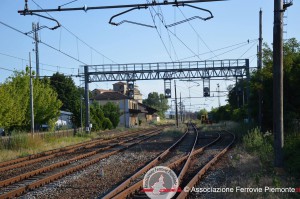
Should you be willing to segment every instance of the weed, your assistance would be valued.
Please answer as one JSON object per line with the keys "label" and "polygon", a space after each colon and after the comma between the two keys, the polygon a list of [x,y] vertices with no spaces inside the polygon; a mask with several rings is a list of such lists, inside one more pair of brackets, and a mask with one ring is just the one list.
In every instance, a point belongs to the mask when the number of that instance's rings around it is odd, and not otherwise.
{"label": "weed", "polygon": [[284,153],[285,162],[286,166],[288,172],[294,176],[299,178],[300,176],[300,154],[298,153],[300,150],[300,134],[291,134],[287,136],[285,140]]}
{"label": "weed", "polygon": [[261,161],[265,163],[269,163],[272,161],[273,155],[272,138],[271,140],[269,136],[265,136],[258,130],[260,129],[256,128],[251,130],[242,138],[243,144],[243,145],[248,151],[256,154],[260,157]]}
{"label": "weed", "polygon": [[274,176],[273,179],[273,186],[275,186],[277,188],[281,187],[281,183],[278,177]]}

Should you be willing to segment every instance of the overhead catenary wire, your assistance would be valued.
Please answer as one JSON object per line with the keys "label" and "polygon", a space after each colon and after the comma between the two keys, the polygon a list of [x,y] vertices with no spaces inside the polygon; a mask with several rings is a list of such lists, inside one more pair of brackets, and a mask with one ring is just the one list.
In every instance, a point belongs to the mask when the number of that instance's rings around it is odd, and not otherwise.
{"label": "overhead catenary wire", "polygon": [[[247,43],[241,46],[237,46],[239,47],[234,48],[222,53],[218,54],[218,56],[225,54],[238,49],[247,45],[249,44]],[[211,57],[206,60],[210,60],[216,57],[214,56]],[[258,41],[258,40],[254,40],[256,41],[255,45]]]}
{"label": "overhead catenary wire", "polygon": [[[62,28],[72,35],[78,40],[94,51],[100,55],[104,57],[108,60],[112,62],[112,63],[116,63],[117,65],[117,62],[116,62],[102,53],[97,50],[90,45],[80,38],[74,33],[66,27],[64,25],[60,24]],[[44,10],[42,7],[33,0],[32,1],[33,3],[41,9]],[[46,13],[47,15],[53,19],[54,19],[52,15],[50,15],[47,11]]]}
{"label": "overhead catenary wire", "polygon": [[[172,56],[171,55],[167,48],[165,43],[162,38],[162,37],[157,28],[155,21],[155,19],[151,10],[149,9],[150,14],[154,25],[155,27],[155,29],[164,47],[166,52],[167,52],[168,55],[171,61],[173,62]],[[148,0],[147,1],[148,3]]]}
{"label": "overhead catenary wire", "polygon": [[[79,60],[72,56],[66,53],[65,52],[58,49],[54,47],[49,44],[46,43],[42,41],[39,41],[39,43],[43,44],[48,47],[62,54],[63,54],[68,57],[82,64],[87,65],[86,63],[80,60]],[[27,34],[26,33],[19,30],[1,21],[0,22],[1,24],[15,31],[32,39],[34,39],[33,37]]]}
{"label": "overhead catenary wire", "polygon": [[73,0],[60,6],[58,7],[63,7],[64,6],[75,2],[79,0]]}
{"label": "overhead catenary wire", "polygon": [[245,55],[250,49],[252,49],[257,42],[255,42],[252,44],[253,45],[249,47],[239,58],[239,59]]}
{"label": "overhead catenary wire", "polygon": [[[195,29],[189,20],[188,23],[193,30],[197,36],[199,39],[200,37],[200,39],[210,52],[218,58],[218,56],[214,54],[214,53],[203,39]],[[184,16],[185,19],[187,19],[187,18],[180,8],[178,6],[178,8],[183,16]]]}
{"label": "overhead catenary wire", "polygon": [[[252,39],[254,40],[249,40],[249,42],[248,41],[242,42],[228,46],[213,50],[212,51],[214,52],[223,50],[229,48],[236,46],[243,45],[240,47],[247,45],[248,43],[251,43],[258,40],[256,39]],[[183,58],[178,61],[181,61],[186,60],[197,56],[194,56],[196,55],[192,56],[191,56]],[[211,53],[209,50],[208,52],[206,52],[198,54],[199,55],[203,55]]]}
{"label": "overhead catenary wire", "polygon": [[14,70],[9,69],[2,67],[0,67],[1,70],[6,70],[7,71],[14,72]]}
{"label": "overhead catenary wire", "polygon": [[[175,34],[168,28],[165,26],[164,26],[168,32],[169,32],[176,38],[178,38],[176,39],[180,41],[179,42],[183,44],[190,52],[199,58],[199,60],[202,60],[192,49],[187,46],[187,44],[186,44]],[[157,14],[158,14],[154,8],[152,7],[151,6],[149,10],[151,10],[151,9]],[[164,24],[162,20],[160,19],[162,18],[159,18],[163,24]]]}
{"label": "overhead catenary wire", "polygon": [[[23,61],[30,61],[27,59],[23,58],[12,55],[5,53],[0,52],[0,55],[6,56],[12,58],[17,59]],[[53,65],[39,62],[41,63],[39,64],[46,66],[53,67],[58,68],[56,67],[72,70],[76,69],[78,68],[62,67],[64,66]],[[32,60],[31,62],[34,63],[36,62]]]}
{"label": "overhead catenary wire", "polygon": [[[170,36],[170,34],[171,33],[167,32],[168,33],[168,37],[170,42],[173,49],[176,60],[177,62],[179,59],[177,55],[177,53],[172,40]],[[158,8],[159,8],[163,18],[164,18],[163,12],[162,11],[161,6],[158,6]],[[167,26],[165,25],[167,24],[163,23],[164,26]]]}

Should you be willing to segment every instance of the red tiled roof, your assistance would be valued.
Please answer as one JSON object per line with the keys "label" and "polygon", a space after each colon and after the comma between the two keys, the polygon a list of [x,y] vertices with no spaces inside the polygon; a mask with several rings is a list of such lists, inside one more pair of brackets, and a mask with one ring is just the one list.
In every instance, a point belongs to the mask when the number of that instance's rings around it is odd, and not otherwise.
{"label": "red tiled roof", "polygon": [[120,92],[112,91],[107,91],[109,92],[105,92],[98,95],[93,98],[95,100],[114,100],[129,99],[126,95],[121,94]]}

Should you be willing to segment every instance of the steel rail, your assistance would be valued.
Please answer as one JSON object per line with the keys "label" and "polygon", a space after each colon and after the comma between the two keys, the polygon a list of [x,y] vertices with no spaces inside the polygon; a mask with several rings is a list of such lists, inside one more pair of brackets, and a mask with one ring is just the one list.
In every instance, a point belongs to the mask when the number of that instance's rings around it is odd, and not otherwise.
{"label": "steel rail", "polygon": [[[138,190],[139,190],[142,188],[143,184],[143,180],[140,180],[140,181],[136,183],[131,186],[128,187],[124,190],[113,197],[111,198],[117,199],[126,198]],[[218,137],[211,142],[200,148],[193,151],[192,156],[194,156],[202,152],[208,147],[212,145],[217,142],[220,138],[221,137],[219,133],[218,136]],[[185,156],[184,156],[173,162],[169,164],[168,165],[169,168],[172,169],[181,164],[188,159],[189,155],[189,154]]]}
{"label": "steel rail", "polygon": [[187,171],[190,163],[191,159],[193,153],[198,140],[198,132],[195,126],[192,123],[192,128],[194,128],[194,130],[196,133],[196,137],[191,150],[188,155],[187,161],[185,163],[178,177],[178,181],[179,185],[179,187],[181,183],[183,178]]}
{"label": "steel rail", "polygon": [[36,175],[49,171],[53,170],[53,169],[61,167],[69,164],[75,161],[89,157],[96,154],[100,152],[117,146],[123,144],[133,141],[141,137],[151,134],[155,133],[161,130],[162,129],[157,129],[159,130],[154,130],[145,134],[139,136],[135,138],[128,139],[112,145],[108,146],[89,152],[64,161],[53,164],[50,165],[27,173],[20,175],[1,181],[0,182],[0,187],[4,187],[9,185],[23,180]]}
{"label": "steel rail", "polygon": [[[233,143],[234,143],[235,139],[235,135],[232,133],[228,131],[222,130],[232,135],[233,137],[232,141],[220,152],[216,155],[215,155],[213,159],[211,160],[201,169],[199,171],[186,186],[190,188],[196,185],[196,184],[210,167],[224,154],[225,154]],[[188,197],[189,192],[182,191],[177,197],[178,198],[183,199]]]}
{"label": "steel rail", "polygon": [[[95,140],[90,143],[80,144],[80,145],[65,151],[61,152],[59,152],[44,156],[37,158],[32,159],[15,164],[10,165],[0,168],[0,172],[2,172],[13,169],[22,167],[35,163],[39,162],[56,157],[68,154],[76,151],[82,148],[84,149],[88,149],[93,147],[97,145],[104,144],[116,141],[117,140],[124,137],[128,137],[136,134],[136,131],[125,136],[122,136],[108,140],[102,140],[104,139],[96,140]],[[145,132],[143,131],[139,131],[139,133],[141,132]],[[103,142],[98,142],[101,141]]]}
{"label": "steel rail", "polygon": [[[135,145],[152,137],[162,132],[160,130],[157,130],[147,134],[151,134],[147,137],[143,138],[142,139],[128,145],[125,145],[121,148],[111,152],[102,155],[89,161],[62,171],[52,175],[46,177],[31,183],[23,186],[11,191],[5,193],[1,195],[0,194],[0,199],[12,198],[15,197],[19,196],[23,194],[28,190],[32,190],[36,188],[44,185],[61,178],[74,172],[78,171],[99,161],[110,156],[125,150]],[[142,135],[138,137],[142,137],[146,135]]]}
{"label": "steel rail", "polygon": [[141,175],[146,172],[153,167],[158,164],[160,160],[161,160],[169,154],[171,150],[177,146],[186,136],[188,132],[188,128],[186,131],[174,144],[159,155],[149,163],[122,183],[117,187],[111,191],[103,197],[101,198],[106,199],[111,198],[116,195],[127,187],[128,187],[130,183],[136,179]]}
{"label": "steel rail", "polygon": [[[47,151],[36,154],[30,155],[25,157],[13,159],[8,161],[2,162],[0,164],[0,172],[5,171],[6,171],[5,167],[25,161],[39,158],[45,156],[51,155],[57,153],[65,152],[75,150],[89,144],[96,143],[100,141],[102,141],[106,142],[105,139],[101,138],[97,138],[97,139],[92,140],[76,144],[60,148]],[[145,129],[143,129],[138,131],[130,133],[127,131],[123,133],[119,136],[112,138],[108,141],[111,141],[120,138],[127,137],[138,133],[145,132]]]}

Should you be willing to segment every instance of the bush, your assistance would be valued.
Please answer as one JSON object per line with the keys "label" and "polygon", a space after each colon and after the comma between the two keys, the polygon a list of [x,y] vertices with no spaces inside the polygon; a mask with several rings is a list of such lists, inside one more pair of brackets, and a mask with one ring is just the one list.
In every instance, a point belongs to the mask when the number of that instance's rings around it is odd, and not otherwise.
{"label": "bush", "polygon": [[298,135],[294,134],[296,135],[291,135],[287,136],[285,140],[284,153],[284,157],[286,165],[285,165],[288,171],[296,177],[300,177],[300,154],[296,152],[300,151],[300,137],[299,133]]}
{"label": "bush", "polygon": [[271,162],[273,158],[273,152],[272,139],[270,139],[270,133],[267,132],[265,135],[262,134],[258,128],[256,128],[251,130],[242,138],[244,147],[249,151],[254,153],[258,155],[262,162]]}
{"label": "bush", "polygon": [[108,129],[112,129],[113,128],[113,124],[112,123],[108,118],[104,118],[102,125],[102,128],[103,130]]}

